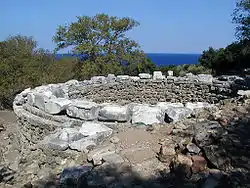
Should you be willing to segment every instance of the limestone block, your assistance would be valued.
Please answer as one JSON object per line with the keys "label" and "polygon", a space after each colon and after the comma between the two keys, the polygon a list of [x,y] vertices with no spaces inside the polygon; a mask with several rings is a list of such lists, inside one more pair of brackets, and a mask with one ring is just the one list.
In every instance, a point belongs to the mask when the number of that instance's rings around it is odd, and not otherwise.
{"label": "limestone block", "polygon": [[99,110],[99,105],[93,102],[92,102],[85,100],[79,100],[75,99],[77,100],[72,100],[72,103],[67,107],[66,111],[67,115],[71,117],[78,118],[85,120],[92,120],[97,119],[98,114]]}
{"label": "limestone block", "polygon": [[136,76],[131,76],[130,79],[134,81],[140,80],[140,77]]}
{"label": "limestone block", "polygon": [[91,78],[91,81],[94,83],[101,83],[105,82],[105,79],[107,79],[103,76],[95,76]]}
{"label": "limestone block", "polygon": [[58,98],[67,98],[67,90],[66,86],[62,87],[64,86],[56,86],[55,88],[55,86],[51,88],[51,90],[52,94]]}
{"label": "limestone block", "polygon": [[131,79],[130,78],[130,76],[128,75],[118,75],[117,77],[117,81],[123,81]]}
{"label": "limestone block", "polygon": [[65,81],[65,85],[69,86],[72,85],[78,85],[79,84],[78,80],[76,80],[72,79],[74,80],[70,80],[66,82]]}
{"label": "limestone block", "polygon": [[173,107],[183,107],[185,106],[181,103],[177,103],[165,102],[159,102],[159,104],[158,102],[156,106],[160,107],[161,109],[165,111],[166,110]]}
{"label": "limestone block", "polygon": [[140,73],[139,76],[141,79],[150,79],[151,77],[151,75],[147,73]]}
{"label": "limestone block", "polygon": [[171,76],[175,75],[173,73],[173,71],[167,71],[167,75],[168,74],[167,76]]}
{"label": "limestone block", "polygon": [[240,96],[244,96],[248,98],[250,97],[250,90],[247,90],[243,91],[245,90],[240,90],[236,93]]}
{"label": "limestone block", "polygon": [[96,147],[96,144],[94,140],[87,138],[83,138],[81,139],[70,143],[69,146],[71,149],[86,153],[87,153],[91,150]]}
{"label": "limestone block", "polygon": [[76,141],[81,139],[85,136],[83,135],[75,128],[63,128],[60,132],[58,138],[61,140],[69,142]]}
{"label": "limestone block", "polygon": [[193,111],[189,109],[184,107],[171,107],[173,108],[169,108],[165,110],[165,112],[169,119],[169,120],[167,121],[172,122],[170,121],[177,122],[184,119],[185,118],[190,116],[192,112]]}
{"label": "limestone block", "polygon": [[63,151],[67,149],[68,147],[68,143],[69,142],[58,139],[54,138],[56,139],[51,139],[48,143],[48,147],[52,148],[51,149]]}
{"label": "limestone block", "polygon": [[27,94],[27,103],[32,106],[34,106],[35,98],[35,96],[33,92],[31,92]]}
{"label": "limestone block", "polygon": [[16,96],[13,103],[16,105],[23,105],[25,102],[25,98],[20,94],[16,95]]}
{"label": "limestone block", "polygon": [[31,88],[26,88],[26,89],[21,92],[21,93],[24,97],[27,96],[28,93],[31,92]]}
{"label": "limestone block", "polygon": [[87,136],[94,136],[98,134],[99,133],[103,134],[103,136],[104,138],[109,137],[112,133],[113,130],[104,125],[104,124],[96,122],[84,122],[82,125],[82,126],[79,131],[82,135]]}
{"label": "limestone block", "polygon": [[55,98],[53,99],[49,99],[44,105],[44,111],[50,114],[58,114],[63,111],[67,109],[66,108],[71,104],[71,101],[69,99],[61,98]]}
{"label": "limestone block", "polygon": [[198,74],[197,77],[198,77],[198,81],[203,83],[212,84],[213,80],[213,76],[210,74]]}
{"label": "limestone block", "polygon": [[106,81],[109,83],[115,82],[116,80],[116,78],[114,74],[108,74],[107,78],[106,76]]}
{"label": "limestone block", "polygon": [[51,91],[46,91],[42,93],[34,93],[34,103],[33,105],[41,110],[43,110],[44,112],[45,108],[45,103],[49,101],[49,100],[54,98],[54,99],[56,98],[52,93]]}
{"label": "limestone block", "polygon": [[185,104],[185,107],[190,109],[194,112],[198,111],[198,110],[212,108],[215,106],[212,104],[210,104],[206,102],[198,102],[194,103],[188,102]]}
{"label": "limestone block", "polygon": [[153,74],[153,79],[156,80],[160,80],[164,79],[164,76],[163,76],[161,71],[154,71]]}
{"label": "limestone block", "polygon": [[132,109],[132,124],[141,123],[148,125],[150,125],[156,123],[163,123],[164,121],[164,113],[159,107],[147,105],[143,105],[137,104],[139,105],[134,105]]}
{"label": "limestone block", "polygon": [[101,108],[99,112],[98,119],[104,121],[118,121],[120,122],[129,121],[130,118],[130,114],[127,106],[122,106],[111,104],[109,105],[107,105]]}

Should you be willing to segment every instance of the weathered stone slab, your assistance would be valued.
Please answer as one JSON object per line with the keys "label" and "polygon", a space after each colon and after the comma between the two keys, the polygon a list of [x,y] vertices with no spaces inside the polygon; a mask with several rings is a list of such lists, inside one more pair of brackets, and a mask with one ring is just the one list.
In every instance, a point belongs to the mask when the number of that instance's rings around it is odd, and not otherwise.
{"label": "weathered stone slab", "polygon": [[196,112],[200,110],[205,109],[213,108],[214,106],[215,105],[204,102],[201,102],[191,103],[189,102],[185,104],[185,107],[190,109],[194,112]]}
{"label": "weathered stone slab", "polygon": [[128,75],[118,75],[117,77],[117,81],[122,81],[131,79],[130,78],[130,76]]}
{"label": "weathered stone slab", "polygon": [[59,86],[61,85],[57,86],[53,86],[51,89],[52,94],[56,97],[59,98],[67,98],[67,94],[68,88],[64,83],[63,85]]}
{"label": "weathered stone slab", "polygon": [[97,133],[102,133],[105,137],[109,137],[112,133],[113,130],[104,125],[104,124],[96,122],[85,122],[81,125],[83,126],[80,128],[79,132],[85,136],[93,136],[99,134]]}
{"label": "weathered stone slab", "polygon": [[193,111],[189,109],[184,107],[171,107],[173,108],[169,108],[165,110],[165,112],[167,115],[169,119],[169,122],[174,121],[172,122],[177,122],[187,117],[189,117],[192,112]]}
{"label": "weathered stone slab", "polygon": [[20,94],[18,94],[15,98],[13,104],[18,105],[23,105],[25,102],[25,98]]}
{"label": "weathered stone slab", "polygon": [[213,76],[210,74],[198,74],[197,77],[199,82],[205,83],[208,84],[212,84],[213,80]]}
{"label": "weathered stone slab", "polygon": [[88,101],[84,100],[72,100],[72,103],[67,107],[66,111],[67,115],[71,117],[78,118],[85,120],[93,120],[97,119],[99,111],[99,105],[93,102]]}
{"label": "weathered stone slab", "polygon": [[45,103],[49,101],[49,99],[51,99],[56,98],[51,91],[46,91],[42,93],[34,93],[34,103],[33,105],[38,108],[44,111],[45,109]]}
{"label": "weathered stone slab", "polygon": [[91,81],[94,83],[101,83],[105,82],[105,79],[107,79],[103,76],[95,76],[91,78]]}
{"label": "weathered stone slab", "polygon": [[49,140],[48,145],[48,147],[52,148],[51,149],[64,151],[65,150],[68,148],[68,143],[69,142],[58,139],[54,138],[56,139],[53,139]]}
{"label": "weathered stone slab", "polygon": [[132,108],[132,124],[141,123],[148,125],[156,123],[162,123],[164,122],[164,118],[165,114],[164,113],[159,107],[146,105],[134,105]]}
{"label": "weathered stone slab", "polygon": [[134,81],[140,80],[140,77],[136,76],[131,76],[130,79]]}
{"label": "weathered stone slab", "polygon": [[104,121],[117,121],[122,122],[129,121],[130,117],[130,113],[128,107],[126,106],[122,106],[110,104],[111,105],[107,105],[101,108],[99,112],[98,119]]}
{"label": "weathered stone slab", "polygon": [[106,76],[106,81],[109,83],[115,82],[116,80],[116,78],[114,74],[108,74],[107,78]]}
{"label": "weathered stone slab", "polygon": [[167,71],[168,75],[169,76],[173,76],[174,75],[173,71]]}
{"label": "weathered stone slab", "polygon": [[240,96],[244,96],[248,98],[250,98],[250,90],[240,90],[236,93]]}
{"label": "weathered stone slab", "polygon": [[65,81],[65,85],[69,86],[72,85],[78,85],[79,84],[78,80],[76,80],[72,79],[74,80],[70,80],[66,82]]}
{"label": "weathered stone slab", "polygon": [[91,150],[96,147],[96,143],[94,142],[95,141],[88,138],[83,138],[81,139],[70,143],[69,146],[71,149],[76,150],[82,152],[88,153]]}
{"label": "weathered stone slab", "polygon": [[163,76],[161,71],[154,71],[153,74],[153,79],[156,80],[160,80],[164,79],[164,76]]}
{"label": "weathered stone slab", "polygon": [[150,79],[151,77],[151,75],[147,73],[140,73],[139,76],[141,79]]}
{"label": "weathered stone slab", "polygon": [[30,106],[34,106],[35,97],[33,92],[31,92],[27,94],[27,102]]}
{"label": "weathered stone slab", "polygon": [[185,106],[181,103],[177,103],[163,102],[159,102],[159,104],[158,102],[156,106],[160,107],[161,109],[165,111],[166,110],[173,107],[183,107]]}
{"label": "weathered stone slab", "polygon": [[52,98],[54,99],[49,99],[45,104],[44,111],[50,114],[58,114],[63,111],[67,109],[66,108],[71,104],[71,101],[67,99],[63,98]]}
{"label": "weathered stone slab", "polygon": [[60,132],[59,136],[57,137],[61,140],[68,142],[76,141],[79,140],[84,137],[76,128],[63,128]]}
{"label": "weathered stone slab", "polygon": [[18,105],[24,105],[22,104],[26,103],[27,99],[27,96],[29,92],[30,94],[31,90],[32,89],[28,88],[26,89],[16,96],[14,100],[13,104]]}

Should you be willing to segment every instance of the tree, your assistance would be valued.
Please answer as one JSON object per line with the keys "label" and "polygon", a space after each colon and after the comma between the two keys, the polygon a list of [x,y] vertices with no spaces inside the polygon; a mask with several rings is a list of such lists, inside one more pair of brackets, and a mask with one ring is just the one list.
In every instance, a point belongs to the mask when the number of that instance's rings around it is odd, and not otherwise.
{"label": "tree", "polygon": [[208,47],[210,48],[206,51],[207,50],[203,51],[203,52],[199,59],[200,64],[205,67],[209,69],[212,69],[213,74],[214,73],[215,63],[215,62],[216,52],[217,54],[216,50],[211,47]]}
{"label": "tree", "polygon": [[18,35],[16,36],[12,36],[3,41],[0,41],[0,108],[11,108],[13,100],[16,94],[29,87],[32,87],[48,83],[53,83],[64,82],[68,80],[73,78],[74,75],[72,70],[74,66],[74,59],[62,59],[56,62],[54,55],[43,49],[37,49],[37,42],[31,37]]}
{"label": "tree", "polygon": [[[130,72],[138,75],[139,67],[144,66],[149,66],[146,57],[137,42],[127,37],[126,33],[135,27],[136,27],[140,24],[138,22],[128,17],[120,18],[113,16],[109,16],[105,14],[98,14],[92,17],[87,16],[77,17],[77,21],[66,25],[60,26],[57,29],[56,34],[53,38],[53,40],[57,45],[56,51],[64,48],[71,47],[74,54],[83,55],[86,57],[84,60],[87,65],[81,64],[80,69],[85,66],[89,68],[87,69],[93,70],[93,74],[106,74],[106,69],[103,67],[111,67],[106,64],[111,64],[115,67],[123,66],[125,70],[130,70],[132,66],[134,69]],[[90,65],[89,63],[92,63],[96,65]],[[92,74],[89,71],[89,76]],[[113,72],[112,70],[109,71]]]}
{"label": "tree", "polygon": [[236,4],[236,7],[233,14],[233,22],[237,25],[236,28],[236,35],[239,40],[243,40],[245,39],[250,40],[250,0],[238,0]]}

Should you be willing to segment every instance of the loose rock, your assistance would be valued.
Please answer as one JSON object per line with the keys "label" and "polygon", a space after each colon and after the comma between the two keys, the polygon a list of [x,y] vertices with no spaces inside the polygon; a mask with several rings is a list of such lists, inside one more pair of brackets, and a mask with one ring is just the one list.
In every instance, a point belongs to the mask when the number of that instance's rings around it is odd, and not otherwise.
{"label": "loose rock", "polygon": [[97,119],[100,107],[95,103],[87,101],[79,100],[75,100],[67,107],[66,111],[68,116],[76,118],[79,118],[85,120],[93,120]]}
{"label": "loose rock", "polygon": [[158,107],[146,105],[135,105],[132,110],[132,124],[142,123],[146,125],[156,124],[159,123],[163,123],[164,121],[164,112]]}
{"label": "loose rock", "polygon": [[122,122],[129,121],[131,119],[129,110],[127,106],[109,105],[105,105],[107,106],[102,107],[99,112],[98,117],[99,120],[104,121],[115,121]]}

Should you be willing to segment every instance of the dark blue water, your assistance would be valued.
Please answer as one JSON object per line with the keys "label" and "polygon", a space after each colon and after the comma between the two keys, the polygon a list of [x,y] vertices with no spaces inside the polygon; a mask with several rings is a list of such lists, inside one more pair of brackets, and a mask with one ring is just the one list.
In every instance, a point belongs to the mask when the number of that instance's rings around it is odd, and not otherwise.
{"label": "dark blue water", "polygon": [[155,64],[159,66],[160,65],[174,65],[191,64],[198,64],[199,62],[198,60],[200,56],[200,54],[177,54],[159,53],[148,53],[147,55]]}
{"label": "dark blue water", "polygon": [[[191,64],[198,64],[199,62],[198,60],[200,56],[200,54],[178,54],[160,53],[147,53],[147,55],[155,64],[159,66],[160,65],[165,65],[165,66],[170,65],[174,65]],[[71,54],[56,54],[57,58],[67,57],[72,56]]]}

